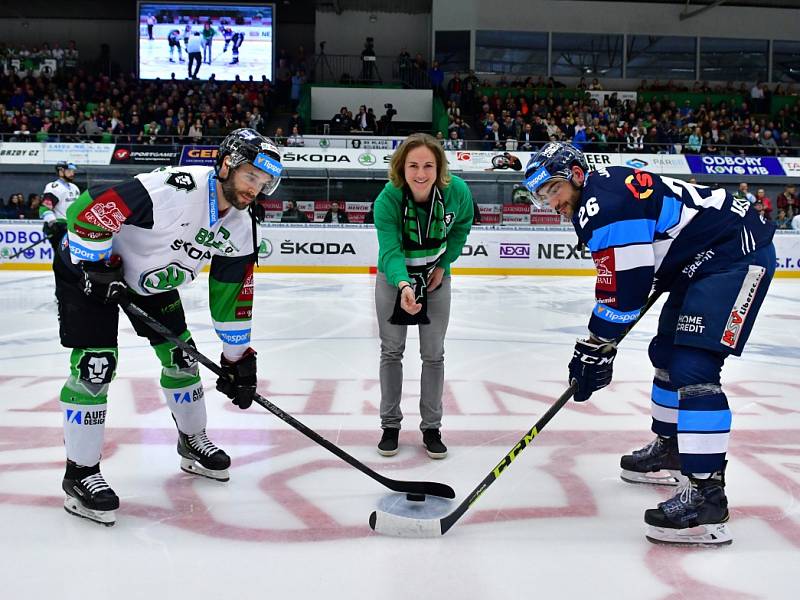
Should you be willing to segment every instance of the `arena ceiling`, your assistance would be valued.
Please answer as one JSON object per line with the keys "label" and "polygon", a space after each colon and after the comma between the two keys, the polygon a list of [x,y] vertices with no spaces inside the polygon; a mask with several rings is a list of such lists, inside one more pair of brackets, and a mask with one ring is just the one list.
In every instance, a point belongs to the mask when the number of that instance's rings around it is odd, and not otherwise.
{"label": "arena ceiling", "polygon": [[[0,18],[127,18],[135,13],[136,0],[118,0],[112,3],[105,0],[71,0],[67,5],[49,0],[0,0]],[[279,13],[308,12],[313,6],[316,10],[340,13],[344,11],[387,12],[397,12],[414,14],[431,13],[434,0],[271,0],[279,6]],[[636,0],[636,1],[684,6],[684,12],[692,12],[705,8],[709,10],[718,5],[800,9],[800,0]],[[632,0],[583,0],[589,2],[606,3],[628,1]],[[215,2],[234,3],[238,0],[209,0]]]}

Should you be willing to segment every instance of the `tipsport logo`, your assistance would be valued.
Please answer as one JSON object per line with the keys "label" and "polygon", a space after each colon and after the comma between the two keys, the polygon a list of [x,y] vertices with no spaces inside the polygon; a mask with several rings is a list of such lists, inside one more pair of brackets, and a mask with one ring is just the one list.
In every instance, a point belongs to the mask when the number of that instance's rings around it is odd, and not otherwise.
{"label": "tipsport logo", "polygon": [[282,165],[265,154],[260,153],[255,157],[254,165],[261,170],[275,177],[281,176],[282,170]]}
{"label": "tipsport logo", "polygon": [[525,186],[531,193],[535,193],[538,188],[546,181],[550,178],[550,174],[545,167],[542,167],[529,177],[525,182]]}

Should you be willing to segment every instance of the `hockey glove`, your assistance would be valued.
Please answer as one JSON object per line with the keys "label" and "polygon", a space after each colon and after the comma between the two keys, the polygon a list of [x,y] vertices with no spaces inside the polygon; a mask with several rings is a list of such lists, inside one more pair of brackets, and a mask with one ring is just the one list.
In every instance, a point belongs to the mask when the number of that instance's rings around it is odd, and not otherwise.
{"label": "hockey glove", "polygon": [[238,360],[234,362],[229,361],[223,354],[221,358],[221,366],[224,373],[217,379],[216,389],[231,399],[233,403],[241,409],[246,409],[251,405],[256,393],[257,378],[256,373],[256,353],[252,348],[248,348],[243,356]]}
{"label": "hockey glove", "polygon": [[84,261],[80,263],[83,275],[82,285],[84,294],[106,304],[117,302],[127,289],[124,279],[121,258],[115,255],[110,261]]}
{"label": "hockey glove", "polygon": [[44,222],[43,230],[44,236],[54,241],[59,241],[67,231],[67,225],[65,222],[53,221]]}
{"label": "hockey glove", "polygon": [[569,381],[577,383],[578,389],[574,395],[574,401],[581,402],[587,400],[593,393],[607,386],[612,381],[613,365],[617,350],[614,342],[602,342],[591,340],[584,340],[578,339],[575,345],[573,357],[569,364]]}

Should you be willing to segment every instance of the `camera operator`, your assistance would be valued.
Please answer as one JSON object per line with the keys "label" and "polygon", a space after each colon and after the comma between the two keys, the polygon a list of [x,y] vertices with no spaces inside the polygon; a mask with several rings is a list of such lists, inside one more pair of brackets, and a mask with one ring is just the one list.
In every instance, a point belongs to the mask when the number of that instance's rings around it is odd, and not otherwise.
{"label": "camera operator", "polygon": [[392,122],[393,117],[397,114],[397,110],[393,108],[393,104],[387,103],[383,106],[386,110],[384,115],[380,117],[378,125],[378,131],[380,135],[393,135],[394,129]]}
{"label": "camera operator", "polygon": [[364,48],[361,53],[362,65],[361,79],[364,81],[371,81],[376,78],[374,76],[376,57],[374,46],[374,37],[367,37],[365,41]]}

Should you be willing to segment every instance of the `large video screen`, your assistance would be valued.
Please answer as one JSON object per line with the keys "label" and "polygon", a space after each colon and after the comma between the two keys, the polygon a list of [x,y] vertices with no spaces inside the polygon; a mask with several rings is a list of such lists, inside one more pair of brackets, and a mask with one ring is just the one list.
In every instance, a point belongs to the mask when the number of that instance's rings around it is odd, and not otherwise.
{"label": "large video screen", "polygon": [[237,75],[246,82],[252,75],[254,80],[261,80],[263,76],[273,80],[274,4],[247,4],[138,2],[138,70],[140,79],[170,78],[208,80],[213,76],[216,80],[234,80]]}

